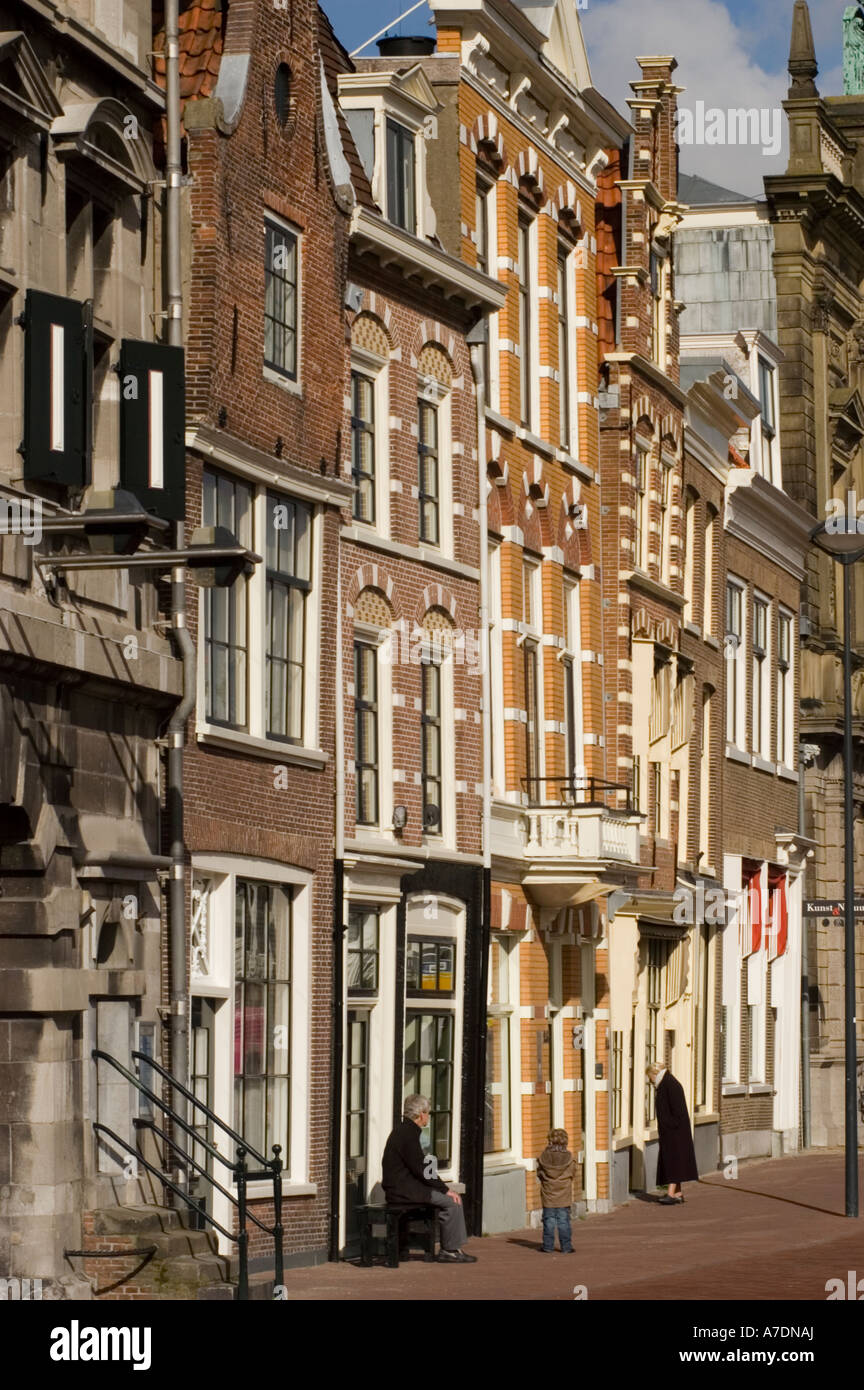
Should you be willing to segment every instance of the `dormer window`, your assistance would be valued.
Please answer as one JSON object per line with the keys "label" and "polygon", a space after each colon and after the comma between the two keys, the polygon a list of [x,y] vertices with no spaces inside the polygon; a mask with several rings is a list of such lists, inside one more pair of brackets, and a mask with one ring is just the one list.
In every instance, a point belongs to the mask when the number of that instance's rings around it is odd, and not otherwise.
{"label": "dormer window", "polygon": [[393,223],[414,235],[416,231],[415,167],[415,137],[411,131],[389,117],[386,122],[387,180],[387,217]]}

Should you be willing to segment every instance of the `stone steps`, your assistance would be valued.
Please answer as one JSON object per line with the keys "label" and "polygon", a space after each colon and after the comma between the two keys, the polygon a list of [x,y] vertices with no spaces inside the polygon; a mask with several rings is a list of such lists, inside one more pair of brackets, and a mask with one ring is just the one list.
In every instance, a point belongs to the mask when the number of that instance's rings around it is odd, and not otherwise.
{"label": "stone steps", "polygon": [[231,1279],[230,1260],[218,1254],[214,1238],[208,1231],[190,1229],[184,1223],[183,1214],[173,1209],[151,1206],[118,1206],[93,1212],[93,1233],[96,1238],[129,1241],[131,1252],[153,1246],[157,1248],[141,1270],[129,1278],[136,1287],[151,1290],[153,1299],[170,1301],[233,1300],[236,1296],[236,1283]]}

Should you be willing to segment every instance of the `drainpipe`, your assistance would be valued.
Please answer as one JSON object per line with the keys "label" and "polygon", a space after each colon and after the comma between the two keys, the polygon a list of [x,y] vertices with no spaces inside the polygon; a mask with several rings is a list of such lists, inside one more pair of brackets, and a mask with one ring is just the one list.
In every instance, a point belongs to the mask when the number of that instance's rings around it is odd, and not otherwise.
{"label": "drainpipe", "polygon": [[[169,723],[167,804],[169,824],[171,868],[169,901],[171,1070],[179,1082],[186,1086],[188,1071],[187,956],[183,773],[183,755],[186,723],[195,706],[196,688],[195,650],[186,625],[185,573],[182,565],[172,570],[172,633],[183,667],[183,697]],[[163,251],[167,300],[167,339],[170,344],[182,347],[182,289],[180,232],[181,162],[179,54],[179,0],[166,0],[165,12],[166,58],[166,179]],[[174,543],[179,550],[185,544],[184,522],[176,523]],[[186,1115],[186,1105],[181,1095],[175,1095],[174,1104],[183,1119]]]}
{"label": "drainpipe", "polygon": [[[810,1037],[809,965],[808,952],[808,920],[802,913],[801,980],[801,1061],[802,1141],[804,1149],[811,1147],[811,1114]],[[807,764],[806,745],[799,743],[798,784],[798,833],[802,838],[805,834],[805,771]],[[802,879],[806,876],[806,868]]]}
{"label": "drainpipe", "polygon": [[[489,625],[488,528],[485,407],[487,386],[485,375],[484,347],[488,339],[488,318],[484,316],[467,335],[476,390],[478,470],[478,505],[480,532],[480,629],[482,715],[481,732],[483,748],[482,765],[482,810],[481,814],[482,894],[479,1021],[475,1061],[479,1097],[481,1080],[485,1073],[486,1029],[486,1011],[491,923],[491,773],[492,751],[491,690],[491,658]],[[485,1146],[482,1141],[484,1114],[482,1110],[479,1119],[479,1142],[474,1175],[474,1235],[482,1232],[483,1159]]]}
{"label": "drainpipe", "polygon": [[330,1226],[328,1258],[332,1261],[338,1260],[342,1185],[341,1174],[343,1067],[344,1063],[344,978],[343,955],[344,919],[345,754],[341,558],[337,547],[336,669],[335,676],[335,844],[332,956],[331,1140],[330,1147]]}

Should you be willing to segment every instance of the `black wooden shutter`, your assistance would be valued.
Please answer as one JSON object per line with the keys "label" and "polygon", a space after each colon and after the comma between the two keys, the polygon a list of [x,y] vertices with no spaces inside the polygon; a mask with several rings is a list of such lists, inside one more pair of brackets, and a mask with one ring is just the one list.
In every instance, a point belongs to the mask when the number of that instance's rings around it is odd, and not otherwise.
{"label": "black wooden shutter", "polygon": [[[145,508],[163,519],[177,521],[185,519],[185,393],[184,350],[176,346],[124,339],[121,344],[120,372],[121,442],[120,478],[122,487],[135,495]],[[154,462],[161,470],[161,482],[153,473]],[[151,440],[151,416],[155,435]],[[161,389],[161,412],[157,392]],[[151,374],[160,374],[158,383]]]}
{"label": "black wooden shutter", "polygon": [[[25,305],[25,367],[24,474],[25,480],[54,482],[70,488],[82,489],[90,483],[89,433],[92,384],[92,334],[84,303],[28,288]],[[53,380],[53,374],[62,372],[62,379]]]}

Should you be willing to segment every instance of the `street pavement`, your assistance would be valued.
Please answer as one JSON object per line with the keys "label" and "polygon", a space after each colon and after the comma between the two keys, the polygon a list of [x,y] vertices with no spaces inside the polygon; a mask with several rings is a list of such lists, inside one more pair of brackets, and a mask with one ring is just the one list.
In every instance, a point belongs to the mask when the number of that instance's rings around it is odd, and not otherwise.
{"label": "street pavement", "polygon": [[[573,1223],[574,1254],[541,1254],[539,1231],[526,1230],[470,1240],[465,1251],[479,1257],[476,1265],[453,1266],[425,1262],[419,1253],[393,1271],[379,1263],[368,1269],[349,1262],[286,1271],[284,1279],[288,1301],[508,1300],[601,1301],[766,1300],[827,1301],[826,1281],[841,1278],[845,1287],[851,1270],[862,1283],[859,1298],[864,1298],[864,1216],[855,1221],[844,1216],[844,1157],[842,1151],[820,1151],[776,1160],[741,1163],[734,1181],[718,1172],[686,1185],[684,1206],[668,1207],[657,1204],[660,1193],[641,1194],[608,1214],[591,1214]],[[859,1179],[864,1200],[864,1170]]]}

